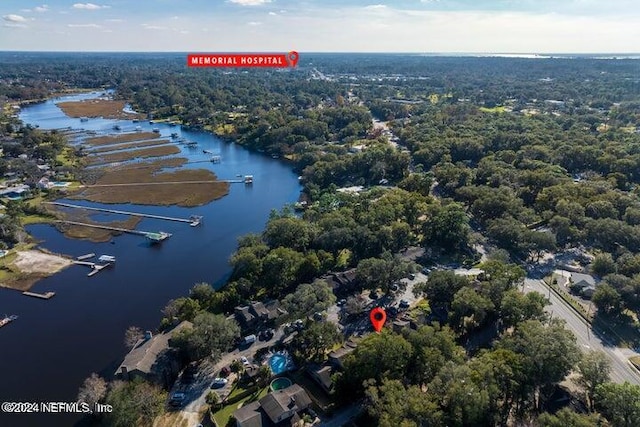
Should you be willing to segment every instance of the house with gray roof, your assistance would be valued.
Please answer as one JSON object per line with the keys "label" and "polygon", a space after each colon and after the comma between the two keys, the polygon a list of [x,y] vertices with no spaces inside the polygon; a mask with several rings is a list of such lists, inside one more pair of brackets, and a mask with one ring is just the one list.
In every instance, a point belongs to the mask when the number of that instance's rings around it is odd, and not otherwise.
{"label": "house with gray roof", "polygon": [[174,349],[170,348],[170,341],[172,336],[176,333],[184,329],[192,326],[191,322],[183,321],[172,329],[153,336],[148,331],[145,337],[138,341],[128,354],[127,354],[115,373],[116,378],[124,380],[132,380],[137,377],[165,386],[171,386],[181,368],[181,364],[176,356]]}
{"label": "house with gray roof", "polygon": [[311,403],[311,399],[303,388],[296,384],[294,384],[284,389],[273,391],[257,401],[246,405],[235,411],[233,414],[237,427],[254,427],[289,426],[294,425],[300,419],[298,414],[308,408]]}

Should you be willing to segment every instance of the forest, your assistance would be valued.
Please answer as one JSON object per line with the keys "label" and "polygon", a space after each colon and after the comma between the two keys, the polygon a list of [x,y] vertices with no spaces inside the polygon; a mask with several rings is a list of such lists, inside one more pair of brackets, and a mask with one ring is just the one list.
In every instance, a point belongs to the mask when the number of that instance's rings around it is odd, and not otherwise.
{"label": "forest", "polygon": [[[427,313],[444,312],[443,319],[400,333],[390,331],[366,337],[347,360],[345,372],[337,376],[337,398],[349,402],[361,398],[367,410],[359,425],[404,426],[528,425],[547,426],[640,425],[640,386],[608,383],[609,362],[600,353],[583,353],[562,323],[547,316],[544,296],[517,291],[525,276],[524,266],[560,249],[584,246],[596,255],[591,271],[603,279],[592,299],[599,313],[614,321],[633,321],[640,312],[640,174],[640,64],[633,60],[430,57],[415,55],[355,55],[303,54],[296,70],[235,70],[187,69],[184,54],[86,54],[15,56],[4,52],[0,58],[0,95],[6,102],[37,99],[75,88],[112,88],[137,111],[214,132],[223,139],[287,161],[301,177],[306,207],[301,213],[288,206],[273,212],[262,233],[243,237],[230,260],[232,271],[226,287],[216,290],[199,284],[190,295],[170,303],[165,311],[164,327],[175,318],[195,321],[202,331],[225,324],[220,315],[257,296],[282,299],[293,309],[301,300],[313,308],[325,296],[318,278],[328,273],[356,268],[359,288],[388,292],[391,284],[420,268],[398,256],[406,247],[422,245],[431,261],[444,256],[470,266],[480,259],[474,248],[479,242],[493,248],[476,282],[445,271],[434,272],[416,291],[427,300]],[[316,345],[318,335],[336,337],[335,331],[310,329],[293,344],[300,360],[311,361],[326,353],[338,338]],[[190,335],[179,344],[194,359],[217,357],[231,338],[210,344]],[[568,374],[577,378],[579,407],[558,408],[554,395]],[[493,337],[477,349],[467,345],[471,338],[485,330],[493,330]],[[398,147],[373,123],[374,119],[387,123]],[[356,185],[363,188],[357,195],[339,190]]]}

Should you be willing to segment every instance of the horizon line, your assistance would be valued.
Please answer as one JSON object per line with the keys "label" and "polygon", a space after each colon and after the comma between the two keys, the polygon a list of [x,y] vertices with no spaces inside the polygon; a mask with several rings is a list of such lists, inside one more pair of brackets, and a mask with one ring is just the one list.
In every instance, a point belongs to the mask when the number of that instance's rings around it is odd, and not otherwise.
{"label": "horizon line", "polygon": [[[640,52],[551,52],[515,51],[295,51],[299,53],[310,54],[415,54],[440,55],[444,54],[461,55],[493,54],[500,55],[536,55],[540,56],[557,55],[640,55]],[[251,51],[231,50],[229,51],[217,50],[206,51],[202,50],[150,50],[146,51],[134,50],[129,51],[127,50],[10,50],[0,49],[0,53],[174,53],[178,54],[199,52],[206,53],[243,53],[247,54],[256,53],[279,53],[292,51],[291,49],[287,50],[273,50],[263,51],[259,50]]]}

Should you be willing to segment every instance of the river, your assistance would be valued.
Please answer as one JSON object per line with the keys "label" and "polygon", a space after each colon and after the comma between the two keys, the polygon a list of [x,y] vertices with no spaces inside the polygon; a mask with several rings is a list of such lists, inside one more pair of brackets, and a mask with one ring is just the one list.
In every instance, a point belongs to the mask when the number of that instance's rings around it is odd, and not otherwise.
{"label": "river", "polygon": [[[117,266],[89,278],[87,267],[73,266],[37,283],[32,291],[56,291],[56,296],[49,301],[26,297],[15,291],[0,289],[0,314],[17,314],[20,318],[0,330],[0,401],[74,401],[80,383],[94,371],[109,377],[126,354],[123,338],[126,327],[133,325],[154,331],[162,317],[161,310],[170,299],[185,296],[196,282],[207,282],[220,286],[231,270],[227,262],[241,235],[262,230],[271,210],[296,201],[301,188],[295,174],[287,164],[247,150],[236,144],[224,142],[207,132],[193,131],[157,123],[91,119],[87,122],[67,117],[54,103],[61,101],[86,99],[99,96],[93,93],[63,97],[23,108],[20,115],[22,122],[45,129],[67,128],[94,130],[100,133],[110,133],[117,122],[125,133],[140,125],[143,131],[159,128],[162,136],[167,137],[174,132],[199,144],[198,151],[179,146],[190,162],[209,159],[202,149],[217,151],[222,157],[222,163],[201,162],[187,166],[211,169],[221,179],[234,179],[238,173],[254,175],[254,185],[232,184],[228,195],[205,206],[189,208],[128,205],[104,205],[87,202],[74,203],[185,218],[192,214],[204,215],[203,225],[191,228],[189,224],[144,218],[136,228],[140,230],[169,232],[174,235],[160,245],[150,246],[142,236],[122,235],[114,238],[113,243],[96,243],[66,238],[50,225],[31,225],[27,230],[48,250],[73,256],[89,253],[116,255]],[[13,427],[41,425],[54,426],[71,426],[81,417],[63,414],[7,416],[0,412],[0,425]],[[125,218],[117,214],[100,215],[99,220]]]}

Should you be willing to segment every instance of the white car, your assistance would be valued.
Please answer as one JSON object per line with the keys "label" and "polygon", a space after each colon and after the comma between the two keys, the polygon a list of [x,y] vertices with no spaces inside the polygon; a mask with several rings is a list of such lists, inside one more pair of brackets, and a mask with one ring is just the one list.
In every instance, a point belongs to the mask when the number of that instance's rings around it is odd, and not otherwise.
{"label": "white car", "polygon": [[243,365],[248,365],[250,364],[248,360],[245,356],[242,356],[240,359]]}

